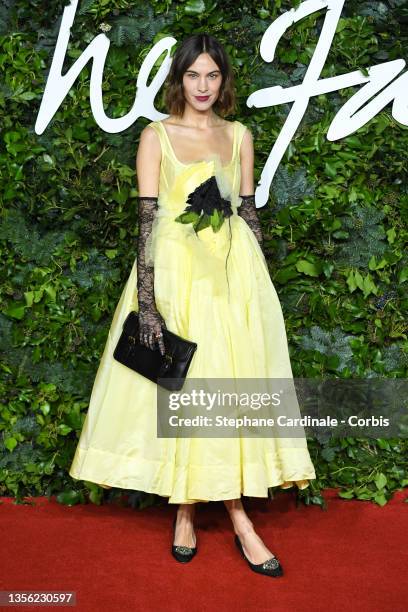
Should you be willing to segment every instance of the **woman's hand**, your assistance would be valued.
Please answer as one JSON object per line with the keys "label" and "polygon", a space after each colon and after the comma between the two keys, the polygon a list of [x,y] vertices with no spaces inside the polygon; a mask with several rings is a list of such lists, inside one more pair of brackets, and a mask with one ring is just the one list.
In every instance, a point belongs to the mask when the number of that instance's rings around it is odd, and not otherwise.
{"label": "woman's hand", "polygon": [[139,339],[141,344],[153,350],[157,341],[161,355],[165,355],[165,348],[163,338],[162,328],[166,327],[164,319],[156,309],[151,307],[147,309],[142,307],[139,310]]}

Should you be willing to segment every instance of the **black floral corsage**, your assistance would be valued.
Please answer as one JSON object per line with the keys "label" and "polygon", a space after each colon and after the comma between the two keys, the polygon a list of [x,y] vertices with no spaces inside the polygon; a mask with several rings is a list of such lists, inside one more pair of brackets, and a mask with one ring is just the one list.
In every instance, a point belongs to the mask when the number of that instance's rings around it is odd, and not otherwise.
{"label": "black floral corsage", "polygon": [[188,195],[186,209],[174,220],[183,224],[193,223],[194,230],[197,232],[209,226],[212,226],[214,232],[218,232],[222,225],[224,220],[232,215],[231,202],[221,197],[215,176],[212,176],[202,183],[192,192]]}

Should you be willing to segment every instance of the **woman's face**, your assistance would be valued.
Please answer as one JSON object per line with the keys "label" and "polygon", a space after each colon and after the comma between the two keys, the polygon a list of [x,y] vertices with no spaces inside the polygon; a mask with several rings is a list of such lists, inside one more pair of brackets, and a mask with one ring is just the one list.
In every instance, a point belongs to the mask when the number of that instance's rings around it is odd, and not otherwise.
{"label": "woman's face", "polygon": [[206,111],[214,104],[218,97],[220,88],[222,83],[222,75],[218,66],[210,56],[206,53],[202,53],[197,57],[195,61],[185,72],[183,76],[183,85],[186,102],[199,111]]}

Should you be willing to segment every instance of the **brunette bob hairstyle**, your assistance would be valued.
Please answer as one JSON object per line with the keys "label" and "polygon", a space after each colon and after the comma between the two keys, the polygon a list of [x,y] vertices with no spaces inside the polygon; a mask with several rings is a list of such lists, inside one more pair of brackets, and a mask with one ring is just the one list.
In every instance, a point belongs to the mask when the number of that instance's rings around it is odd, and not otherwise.
{"label": "brunette bob hairstyle", "polygon": [[185,103],[183,91],[183,76],[200,54],[207,53],[217,65],[221,72],[222,80],[218,97],[213,106],[213,110],[222,117],[235,112],[236,101],[234,87],[234,76],[228,56],[221,44],[211,35],[204,33],[199,33],[186,38],[177,49],[173,57],[170,69],[164,84],[164,103],[169,114],[181,117],[184,113]]}

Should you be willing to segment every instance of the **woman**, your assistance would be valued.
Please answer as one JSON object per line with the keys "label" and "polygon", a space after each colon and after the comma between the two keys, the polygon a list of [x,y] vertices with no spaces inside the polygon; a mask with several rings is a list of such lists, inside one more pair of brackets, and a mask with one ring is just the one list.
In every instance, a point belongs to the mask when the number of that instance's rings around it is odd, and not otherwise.
{"label": "woman", "polygon": [[[262,234],[255,207],[253,170],[254,152],[251,133],[241,122],[222,119],[234,109],[233,75],[227,55],[217,40],[205,33],[188,37],[176,51],[166,83],[166,105],[171,114],[165,120],[152,122],[142,131],[136,161],[139,195],[139,233],[137,258],[116,309],[92,393],[90,405],[70,472],[71,476],[101,484],[156,493],[179,505],[174,525],[173,556],[182,563],[191,560],[198,551],[194,529],[195,503],[223,500],[232,522],[236,544],[252,570],[271,576],[282,575],[282,568],[277,558],[260,539],[242,505],[241,496],[268,497],[268,486],[305,488],[316,477],[304,437],[286,440],[286,445],[276,437],[258,438],[158,438],[156,427],[156,386],[150,381],[115,361],[112,356],[126,317],[130,310],[139,310],[140,341],[151,348],[157,346],[164,352],[162,326],[199,345],[190,366],[188,378],[292,378],[284,321],[278,297],[270,279],[262,247]],[[181,217],[199,202],[216,206],[223,220],[216,229],[204,222],[199,230]]]}

